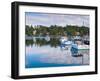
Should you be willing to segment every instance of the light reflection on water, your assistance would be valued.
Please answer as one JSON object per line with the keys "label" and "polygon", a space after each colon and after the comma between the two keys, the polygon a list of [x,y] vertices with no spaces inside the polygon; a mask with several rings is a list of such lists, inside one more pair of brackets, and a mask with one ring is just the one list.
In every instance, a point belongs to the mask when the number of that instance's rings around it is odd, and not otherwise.
{"label": "light reflection on water", "polygon": [[68,49],[61,49],[60,45],[59,38],[49,38],[51,39],[39,38],[33,37],[31,40],[31,38],[27,40],[26,41],[26,52],[25,63],[25,67],[28,68],[32,68],[47,67],[51,67],[66,66],[74,66],[85,65],[89,65],[89,50],[84,50],[80,51],[83,56],[75,57],[72,55],[72,53],[70,49],[70,45]]}

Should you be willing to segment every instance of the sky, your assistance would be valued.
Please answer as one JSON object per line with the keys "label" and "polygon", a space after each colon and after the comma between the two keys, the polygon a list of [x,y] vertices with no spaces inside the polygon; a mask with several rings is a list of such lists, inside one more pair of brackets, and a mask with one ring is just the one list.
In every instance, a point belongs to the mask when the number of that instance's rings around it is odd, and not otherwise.
{"label": "sky", "polygon": [[83,15],[85,14],[80,15],[76,14],[78,15],[72,14],[59,14],[49,13],[45,13],[31,12],[25,12],[26,25],[32,25],[33,26],[38,25],[42,25],[46,26],[55,25],[64,26],[69,25],[73,25],[84,26],[82,25],[89,27],[89,19],[90,21],[89,15]]}

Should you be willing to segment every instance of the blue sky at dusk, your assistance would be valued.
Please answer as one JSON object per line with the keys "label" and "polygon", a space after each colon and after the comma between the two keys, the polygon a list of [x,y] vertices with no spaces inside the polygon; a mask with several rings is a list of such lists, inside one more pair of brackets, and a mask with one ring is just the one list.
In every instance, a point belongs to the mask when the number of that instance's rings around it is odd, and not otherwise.
{"label": "blue sky at dusk", "polygon": [[85,26],[89,27],[89,15],[82,15],[68,14],[57,14],[43,13],[29,12],[25,12],[26,24],[27,25],[32,25],[33,26],[38,25],[42,25],[46,26],[55,25],[63,26],[68,25],[74,25],[83,26],[84,23],[84,27]]}

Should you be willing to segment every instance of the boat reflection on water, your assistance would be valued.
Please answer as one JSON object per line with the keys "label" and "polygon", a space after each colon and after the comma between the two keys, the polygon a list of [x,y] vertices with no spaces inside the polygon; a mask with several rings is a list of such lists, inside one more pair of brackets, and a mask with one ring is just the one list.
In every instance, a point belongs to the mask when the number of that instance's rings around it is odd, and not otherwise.
{"label": "boat reflection on water", "polygon": [[[85,50],[86,49],[82,50],[84,49],[77,49],[80,47],[76,44],[74,42],[76,41],[66,39],[65,41],[65,38],[63,42],[60,37],[29,37],[27,38],[26,39],[26,61],[25,59],[26,66],[24,67],[28,68],[43,67],[51,67],[66,66],[74,66],[85,65],[89,65],[89,49]],[[76,45],[76,47],[74,46]]]}

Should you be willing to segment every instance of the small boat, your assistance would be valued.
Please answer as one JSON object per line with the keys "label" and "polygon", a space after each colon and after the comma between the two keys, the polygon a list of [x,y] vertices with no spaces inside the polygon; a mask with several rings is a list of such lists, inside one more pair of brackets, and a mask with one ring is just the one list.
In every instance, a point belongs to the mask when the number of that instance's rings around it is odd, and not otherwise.
{"label": "small boat", "polygon": [[66,37],[62,37],[61,36],[60,41],[62,44],[63,42],[68,40],[68,38]]}
{"label": "small boat", "polygon": [[88,35],[87,35],[82,38],[84,39],[82,39],[84,44],[89,45],[90,44],[90,40]]}
{"label": "small boat", "polygon": [[67,45],[71,45],[72,43],[72,41],[64,41],[63,44]]}
{"label": "small boat", "polygon": [[74,48],[80,50],[89,50],[89,45],[84,45],[72,44],[72,48]]}
{"label": "small boat", "polygon": [[71,52],[73,57],[82,57],[83,55],[83,51],[89,50],[89,45],[84,45],[72,44],[71,48]]}
{"label": "small boat", "polygon": [[91,43],[87,40],[84,40],[84,44],[89,45]]}
{"label": "small boat", "polygon": [[68,37],[61,37],[60,42],[61,43],[60,46],[61,48],[67,50],[71,47],[72,41],[70,41],[66,38]]}
{"label": "small boat", "polygon": [[61,44],[66,45],[71,45],[72,43],[72,41],[70,41],[66,38],[68,37],[62,37],[60,40]]}
{"label": "small boat", "polygon": [[79,36],[75,36],[74,39],[74,41],[81,41],[83,39]]}

